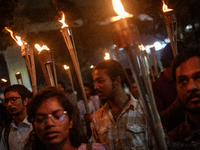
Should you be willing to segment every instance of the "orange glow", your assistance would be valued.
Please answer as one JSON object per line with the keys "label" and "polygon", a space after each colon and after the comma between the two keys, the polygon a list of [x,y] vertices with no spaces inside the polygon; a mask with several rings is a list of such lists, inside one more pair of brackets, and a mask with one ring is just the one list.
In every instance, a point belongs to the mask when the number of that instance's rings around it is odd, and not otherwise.
{"label": "orange glow", "polygon": [[1,81],[3,82],[7,82],[7,80],[2,78]]}
{"label": "orange glow", "polygon": [[69,69],[69,66],[65,65],[64,64],[64,68],[65,70]]}
{"label": "orange glow", "polygon": [[65,22],[65,16],[63,12],[62,13],[62,19],[58,21],[60,22],[64,25],[60,28],[68,27],[68,26]]}
{"label": "orange glow", "polygon": [[39,44],[35,44],[35,48],[40,52],[43,50],[49,50],[49,48],[45,45],[42,46],[42,48]]}
{"label": "orange glow", "polygon": [[119,20],[123,18],[123,19],[126,18],[133,17],[133,15],[128,13],[125,11],[123,6],[120,0],[112,0],[113,7],[115,11],[119,16],[115,17],[113,17],[112,16],[111,21],[115,21]]}
{"label": "orange glow", "polygon": [[167,5],[165,4],[164,0],[162,1],[163,3],[163,12],[166,12],[173,11],[173,9],[169,9]]}
{"label": "orange glow", "polygon": [[[6,27],[4,28],[9,32],[10,32],[11,37],[16,41],[19,46],[22,46],[23,44],[22,39],[21,41],[21,37],[17,36],[14,37],[13,33],[14,32]],[[25,42],[24,44],[26,44]]]}
{"label": "orange glow", "polygon": [[104,58],[105,60],[109,60],[110,58],[110,54],[109,53],[105,53],[105,57]]}
{"label": "orange glow", "polygon": [[144,46],[142,44],[138,46],[141,51],[145,51],[146,50]]}

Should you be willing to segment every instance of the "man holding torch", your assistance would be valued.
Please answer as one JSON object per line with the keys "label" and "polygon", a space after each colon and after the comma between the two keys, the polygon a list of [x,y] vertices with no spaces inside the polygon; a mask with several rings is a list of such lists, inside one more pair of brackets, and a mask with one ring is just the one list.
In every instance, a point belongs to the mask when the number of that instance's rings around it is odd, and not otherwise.
{"label": "man holding torch", "polygon": [[97,90],[99,98],[101,103],[105,103],[103,107],[98,110],[94,115],[92,119],[92,131],[95,142],[97,142],[108,145],[111,150],[119,150],[124,149],[122,150],[136,149],[134,150],[145,149],[156,148],[155,143],[151,137],[149,133],[149,129],[144,113],[139,105],[138,101],[134,100],[131,96],[126,94],[124,90],[124,86],[126,78],[122,67],[118,61],[112,60],[105,60],[97,65],[94,70],[93,75],[93,79],[95,84],[94,86],[95,90]]}

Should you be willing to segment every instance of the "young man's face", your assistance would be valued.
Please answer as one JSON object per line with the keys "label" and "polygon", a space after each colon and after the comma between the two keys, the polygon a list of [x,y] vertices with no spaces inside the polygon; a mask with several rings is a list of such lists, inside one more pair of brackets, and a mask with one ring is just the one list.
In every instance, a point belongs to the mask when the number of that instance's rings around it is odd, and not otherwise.
{"label": "young man's face", "polygon": [[94,84],[94,89],[97,90],[100,101],[104,103],[105,102],[108,100],[112,93],[114,86],[113,88],[113,83],[110,77],[106,74],[104,69],[98,69],[96,70],[95,70],[93,74],[93,78],[95,85]]}
{"label": "young man's face", "polygon": [[6,107],[9,112],[12,116],[17,116],[23,113],[24,113],[25,110],[26,112],[26,105],[28,104],[28,100],[26,98],[23,102],[22,99],[18,92],[10,91],[5,94],[6,103]]}
{"label": "young man's face", "polygon": [[196,56],[195,56],[182,63],[176,70],[176,82],[178,95],[182,103],[188,111],[192,113],[199,114],[200,112],[200,58]]}
{"label": "young man's face", "polygon": [[134,97],[134,98],[139,99],[139,93],[136,83],[131,83],[130,88],[129,89],[132,94]]}
{"label": "young man's face", "polygon": [[87,98],[89,98],[91,94],[91,89],[89,87],[85,86],[84,87]]}

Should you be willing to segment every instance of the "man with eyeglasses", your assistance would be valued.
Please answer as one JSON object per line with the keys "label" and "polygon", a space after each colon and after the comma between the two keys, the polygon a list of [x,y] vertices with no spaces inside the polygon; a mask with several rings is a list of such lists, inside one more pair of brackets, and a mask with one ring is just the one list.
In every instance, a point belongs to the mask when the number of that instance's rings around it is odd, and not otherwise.
{"label": "man with eyeglasses", "polygon": [[4,101],[7,109],[10,114],[13,118],[10,124],[9,124],[4,128],[2,132],[0,146],[0,150],[23,150],[26,142],[28,138],[30,131],[32,131],[32,125],[27,119],[27,106],[32,95],[31,93],[25,86],[21,85],[13,85],[4,90],[4,97],[5,97]]}

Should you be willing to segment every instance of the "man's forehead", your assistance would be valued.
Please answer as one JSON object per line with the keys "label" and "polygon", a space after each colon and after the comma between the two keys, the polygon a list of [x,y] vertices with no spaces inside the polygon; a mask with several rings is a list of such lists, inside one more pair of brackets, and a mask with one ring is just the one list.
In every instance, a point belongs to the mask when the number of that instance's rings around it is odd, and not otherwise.
{"label": "man's forehead", "polygon": [[178,75],[187,74],[192,74],[196,72],[199,72],[200,70],[200,58],[196,56],[192,57],[179,65],[176,70],[176,77],[180,76]]}

